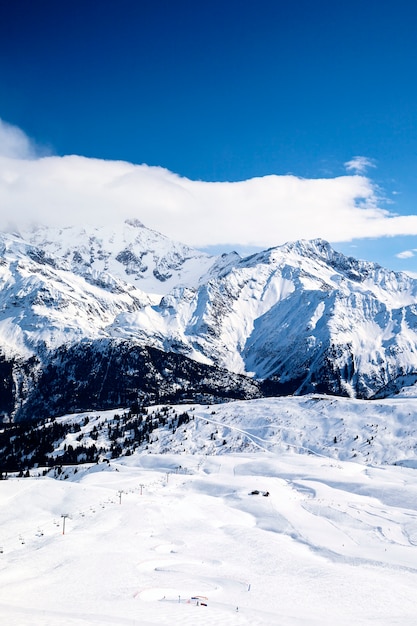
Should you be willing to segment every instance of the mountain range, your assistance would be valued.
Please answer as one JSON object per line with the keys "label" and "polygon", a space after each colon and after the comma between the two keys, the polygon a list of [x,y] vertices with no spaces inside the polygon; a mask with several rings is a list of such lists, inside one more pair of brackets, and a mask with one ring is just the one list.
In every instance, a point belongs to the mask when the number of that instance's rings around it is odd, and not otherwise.
{"label": "mountain range", "polygon": [[136,219],[111,227],[38,228],[0,234],[0,415],[6,420],[18,421],[93,409],[113,408],[142,400],[149,402],[187,401],[218,402],[227,399],[244,399],[293,394],[320,393],[366,399],[387,397],[417,380],[417,279],[339,254],[324,240],[292,242],[243,258],[236,253],[211,256],[170,239],[147,228]]}

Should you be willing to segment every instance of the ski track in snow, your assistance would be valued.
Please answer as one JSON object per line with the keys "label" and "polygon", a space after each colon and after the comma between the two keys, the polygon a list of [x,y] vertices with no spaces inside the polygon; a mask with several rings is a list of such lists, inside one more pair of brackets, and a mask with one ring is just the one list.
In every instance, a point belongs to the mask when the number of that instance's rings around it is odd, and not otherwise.
{"label": "ski track in snow", "polygon": [[[265,438],[262,438],[245,429],[230,425],[225,425],[225,423],[220,421],[214,420],[206,416],[200,416],[196,414],[195,417],[211,424],[225,428],[240,434],[247,438],[254,446],[265,452],[270,452],[274,445],[271,441]],[[287,444],[288,449],[293,449],[296,451],[300,451],[315,455],[319,457],[326,458],[325,456],[305,446],[299,445]]]}
{"label": "ski track in snow", "polygon": [[[0,615],[7,626],[67,626],[184,624],[251,625],[267,626],[305,624],[412,624],[417,615],[415,588],[417,580],[417,507],[414,469],[396,467],[370,468],[351,463],[295,454],[274,455],[256,454],[207,457],[164,455],[134,455],[119,462],[80,471],[67,481],[47,478],[10,479],[0,482]],[[380,496],[394,487],[398,494],[396,503],[385,502]],[[63,536],[63,514],[69,514]]]}

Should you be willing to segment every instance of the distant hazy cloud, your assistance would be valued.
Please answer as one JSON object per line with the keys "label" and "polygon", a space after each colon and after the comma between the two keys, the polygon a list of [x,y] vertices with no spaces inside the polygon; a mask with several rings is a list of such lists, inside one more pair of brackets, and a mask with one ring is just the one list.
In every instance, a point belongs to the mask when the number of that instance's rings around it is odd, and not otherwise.
{"label": "distant hazy cloud", "polygon": [[406,250],[397,254],[396,255],[397,258],[404,259],[408,259],[414,257],[415,255],[416,250],[415,249],[413,250]]}
{"label": "distant hazy cloud", "polygon": [[375,162],[371,159],[367,157],[361,156],[357,156],[348,161],[344,163],[345,167],[348,172],[353,172],[357,174],[364,174],[369,167],[375,168],[376,166]]}
{"label": "distant hazy cloud", "polygon": [[140,219],[144,224],[173,238],[195,246],[224,245],[228,244],[266,247],[301,238],[322,237],[332,242],[347,241],[357,237],[374,237],[388,235],[417,234],[417,216],[396,216],[379,207],[376,188],[369,178],[357,174],[328,179],[302,179],[295,176],[268,176],[235,183],[211,183],[189,180],[162,168],[117,161],[107,161],[76,156],[58,156],[36,157],[36,151],[23,132],[2,122],[0,128],[0,228],[26,226],[31,223],[45,223],[59,226],[82,223],[107,224],[134,217]]}

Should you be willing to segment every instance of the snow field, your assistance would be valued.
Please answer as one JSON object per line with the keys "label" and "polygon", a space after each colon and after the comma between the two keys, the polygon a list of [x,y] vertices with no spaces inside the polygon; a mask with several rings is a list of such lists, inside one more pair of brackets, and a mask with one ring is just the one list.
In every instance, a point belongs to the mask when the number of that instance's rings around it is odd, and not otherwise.
{"label": "snow field", "polygon": [[[398,467],[379,468],[303,455],[254,453],[216,457],[142,454],[80,470],[66,481],[43,478],[9,479],[0,483],[0,615],[7,626],[76,626],[111,625],[200,624],[270,626],[304,624],[413,624],[417,615],[415,588],[417,580],[417,488],[414,469]],[[62,514],[67,514],[64,536]]]}

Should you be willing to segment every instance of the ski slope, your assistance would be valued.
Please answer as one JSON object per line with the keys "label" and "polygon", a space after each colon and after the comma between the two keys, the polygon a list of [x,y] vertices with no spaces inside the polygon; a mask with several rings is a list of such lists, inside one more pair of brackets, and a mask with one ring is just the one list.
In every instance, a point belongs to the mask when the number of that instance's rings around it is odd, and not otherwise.
{"label": "ski slope", "polygon": [[118,460],[72,470],[65,481],[48,477],[14,478],[0,482],[0,622],[9,626],[66,626],[243,625],[258,626],[374,624],[383,625],[416,623],[417,616],[417,485],[415,468],[392,466],[375,466],[291,452],[272,453],[262,450],[248,454],[199,455],[181,454],[136,454]]}

